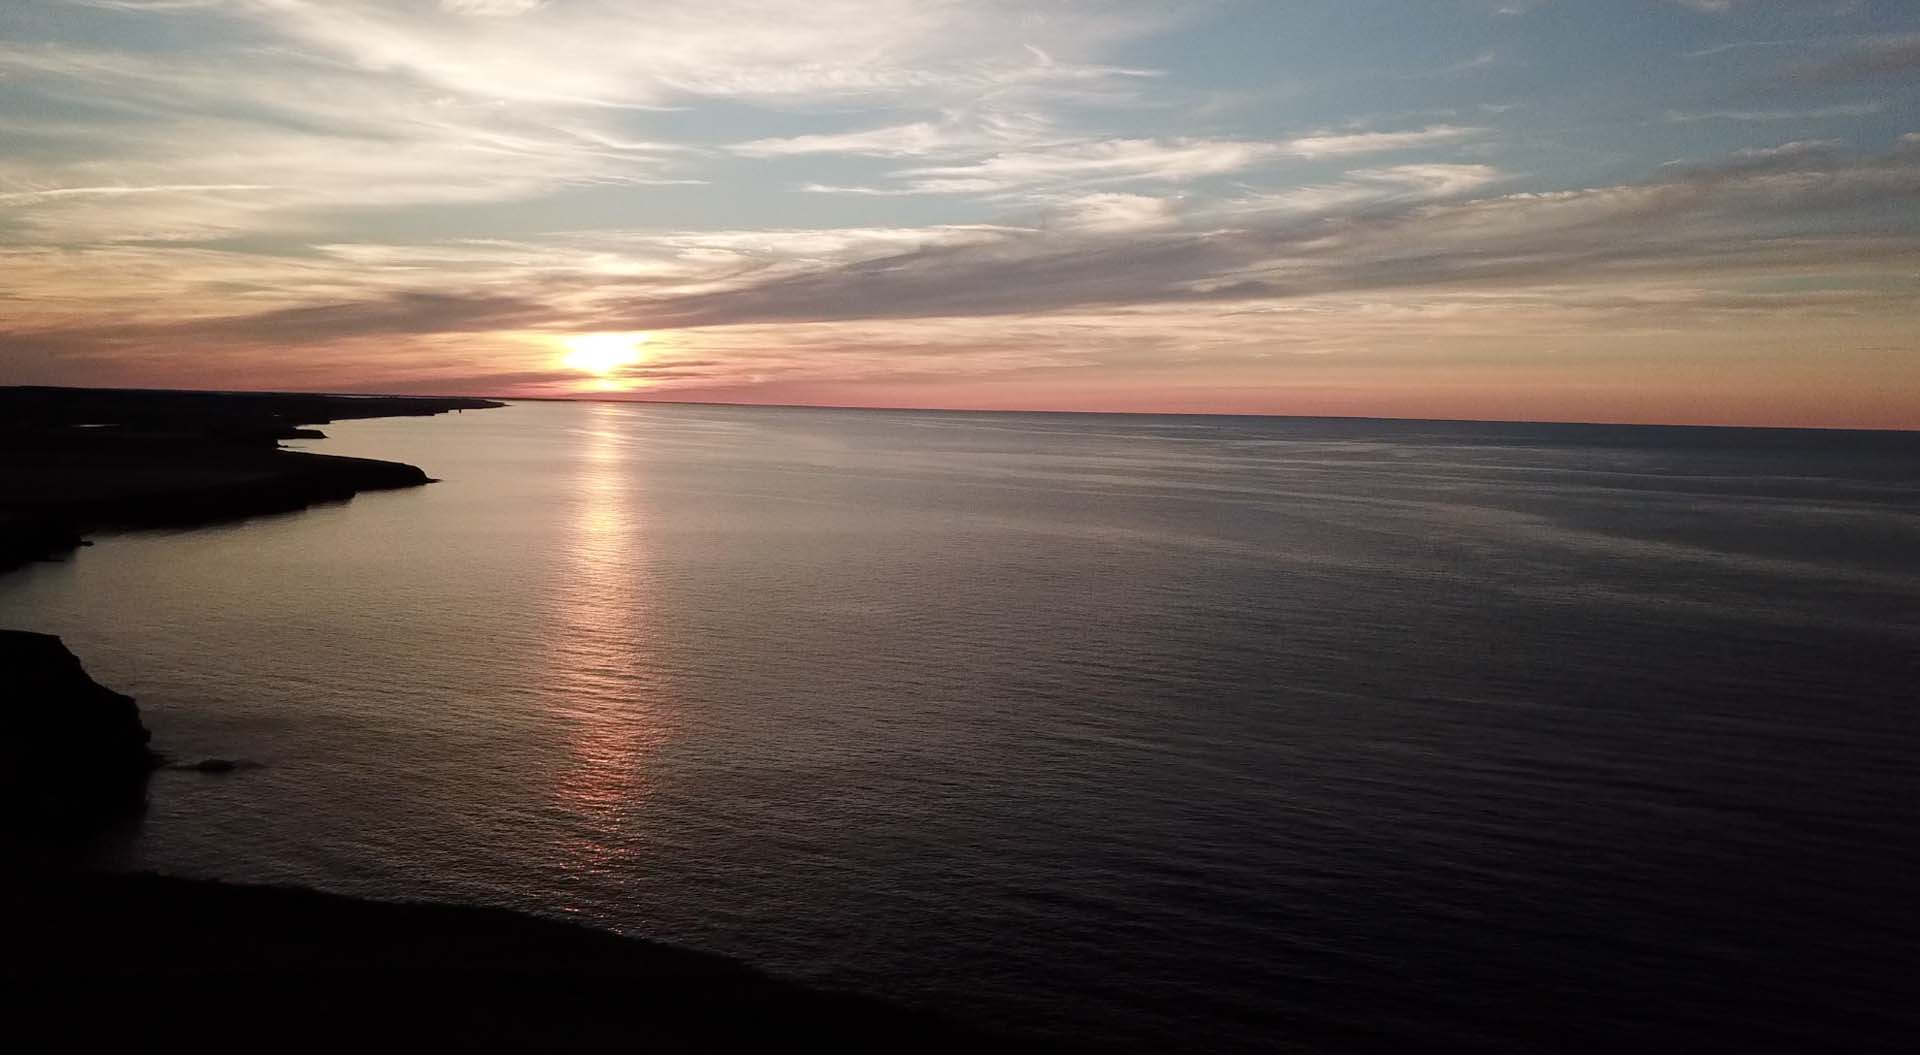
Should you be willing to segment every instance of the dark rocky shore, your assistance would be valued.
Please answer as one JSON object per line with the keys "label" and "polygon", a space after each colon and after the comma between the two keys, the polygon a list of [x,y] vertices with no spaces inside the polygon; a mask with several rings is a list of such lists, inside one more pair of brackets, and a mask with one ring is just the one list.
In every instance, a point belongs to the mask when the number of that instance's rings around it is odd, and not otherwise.
{"label": "dark rocky shore", "polygon": [[0,630],[0,671],[4,671],[8,697],[0,707],[0,820],[8,829],[36,836],[88,831],[136,809],[142,800],[146,777],[157,761],[133,699],[94,682],[57,636],[13,630]]}
{"label": "dark rocky shore", "polygon": [[0,916],[8,935],[8,954],[0,960],[0,1000],[10,1041],[88,1050],[110,1043],[170,1041],[279,1050],[466,1050],[725,1051],[775,1048],[836,1051],[976,1051],[1008,1044],[911,1009],[787,984],[723,958],[496,909],[366,901],[289,888],[241,886],[144,875],[40,874],[0,882]]}
{"label": "dark rocky shore", "polygon": [[194,526],[345,500],[363,491],[417,486],[431,481],[420,468],[399,463],[288,451],[279,447],[280,440],[322,436],[308,426],[358,418],[427,415],[504,405],[485,399],[0,387],[0,570],[61,555],[82,544],[85,534],[102,529]]}

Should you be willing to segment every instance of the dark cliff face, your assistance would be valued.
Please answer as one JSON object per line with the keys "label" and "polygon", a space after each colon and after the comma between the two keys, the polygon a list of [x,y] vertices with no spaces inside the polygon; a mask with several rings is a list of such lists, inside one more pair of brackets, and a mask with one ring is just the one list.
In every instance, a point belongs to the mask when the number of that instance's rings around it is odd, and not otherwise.
{"label": "dark cliff face", "polygon": [[0,701],[0,816],[12,830],[61,831],[104,823],[139,805],[154,758],[134,699],[95,683],[57,636],[0,629],[0,679],[6,687]]}

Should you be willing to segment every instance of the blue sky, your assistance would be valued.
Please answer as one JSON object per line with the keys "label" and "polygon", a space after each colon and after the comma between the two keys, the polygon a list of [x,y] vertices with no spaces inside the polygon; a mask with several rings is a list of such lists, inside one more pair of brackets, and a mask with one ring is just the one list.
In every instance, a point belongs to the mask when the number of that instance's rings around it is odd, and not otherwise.
{"label": "blue sky", "polygon": [[773,402],[1920,426],[1920,6],[1864,0],[1443,0],[1427,3],[1196,0],[1184,3],[883,0],[402,0],[26,0],[0,8],[0,295],[0,381],[596,395]]}

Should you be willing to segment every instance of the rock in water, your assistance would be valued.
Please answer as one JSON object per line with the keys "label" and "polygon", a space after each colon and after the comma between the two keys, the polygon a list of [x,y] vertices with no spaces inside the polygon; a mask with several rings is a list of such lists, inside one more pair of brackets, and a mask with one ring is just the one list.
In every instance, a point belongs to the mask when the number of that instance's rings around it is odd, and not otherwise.
{"label": "rock in water", "polygon": [[0,629],[0,777],[0,814],[12,828],[68,830],[104,822],[142,802],[145,780],[156,761],[134,699],[93,682],[77,658],[57,636]]}
{"label": "rock in water", "polygon": [[206,774],[228,774],[243,768],[251,768],[251,764],[241,760],[218,758],[208,758],[192,763],[181,764],[168,767]]}

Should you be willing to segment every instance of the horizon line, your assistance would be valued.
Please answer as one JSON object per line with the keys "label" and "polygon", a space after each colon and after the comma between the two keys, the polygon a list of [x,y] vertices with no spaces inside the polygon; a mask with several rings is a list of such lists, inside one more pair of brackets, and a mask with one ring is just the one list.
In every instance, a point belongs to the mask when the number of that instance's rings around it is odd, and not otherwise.
{"label": "horizon line", "polygon": [[170,392],[221,395],[298,395],[379,398],[448,399],[481,399],[508,402],[565,402],[710,407],[966,414],[1045,414],[1098,416],[1248,418],[1326,421],[1424,422],[1446,424],[1556,425],[1623,428],[1665,428],[1911,434],[1920,433],[1920,427],[1873,427],[1834,425],[1774,425],[1680,422],[1640,422],[1546,419],[1415,417],[1351,414],[1347,415],[1198,411],[1097,410],[887,406],[811,403],[741,402],[717,400],[683,400],[584,395],[558,396],[501,395],[277,389],[160,388],[148,387],[22,384],[2,384],[0,388],[83,391]]}

